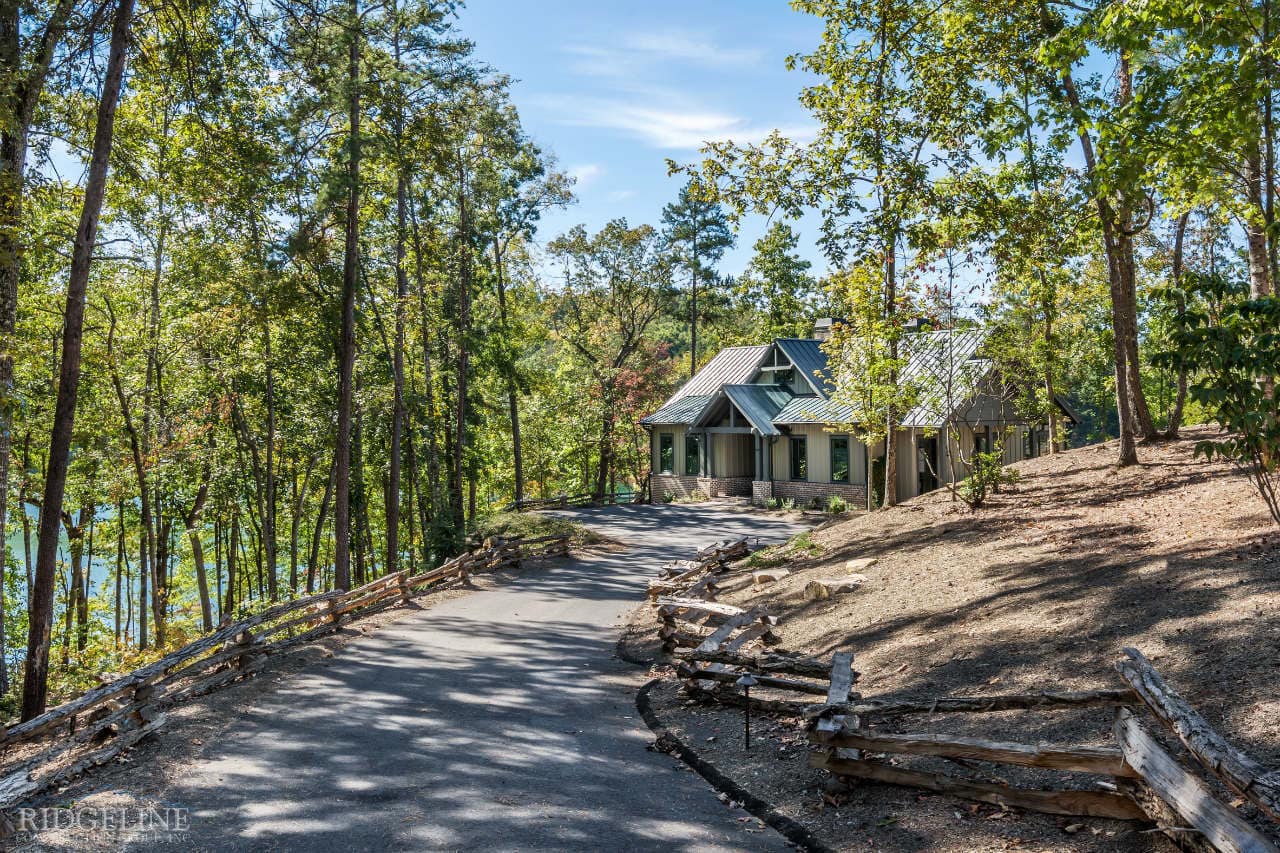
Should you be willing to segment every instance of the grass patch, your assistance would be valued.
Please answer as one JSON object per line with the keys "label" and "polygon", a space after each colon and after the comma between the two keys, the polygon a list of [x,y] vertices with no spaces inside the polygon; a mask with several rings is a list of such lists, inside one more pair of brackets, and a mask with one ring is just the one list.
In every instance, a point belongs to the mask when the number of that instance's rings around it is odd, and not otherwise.
{"label": "grass patch", "polygon": [[764,569],[777,567],[796,559],[818,556],[824,552],[824,547],[813,542],[811,531],[804,531],[784,543],[769,546],[753,553],[746,560],[744,565],[751,569]]}
{"label": "grass patch", "polygon": [[572,544],[580,546],[598,544],[607,540],[586,526],[567,519],[535,512],[522,513],[508,512],[487,517],[480,522],[474,534],[480,540],[493,536],[509,539],[516,538],[533,538],[552,535],[569,534]]}

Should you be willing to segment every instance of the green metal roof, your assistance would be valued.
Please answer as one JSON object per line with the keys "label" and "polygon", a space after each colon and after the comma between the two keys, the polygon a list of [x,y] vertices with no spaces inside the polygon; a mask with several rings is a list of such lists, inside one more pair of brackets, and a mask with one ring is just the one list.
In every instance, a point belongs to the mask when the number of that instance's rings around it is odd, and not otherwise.
{"label": "green metal roof", "polygon": [[782,434],[773,425],[773,417],[791,400],[791,394],[780,385],[725,385],[723,391],[730,401],[758,432],[766,436]]}
{"label": "green metal roof", "polygon": [[674,398],[656,412],[642,419],[640,423],[656,425],[664,424],[675,425],[688,425],[696,422],[705,409],[715,398],[716,394],[705,394],[701,395],[687,395]]}
{"label": "green metal roof", "polygon": [[852,417],[852,409],[828,399],[814,396],[802,396],[791,399],[774,417],[772,422],[776,425],[786,425],[809,424],[832,425],[848,423]]}
{"label": "green metal roof", "polygon": [[821,349],[821,341],[810,339],[778,339],[775,343],[795,366],[798,373],[802,374],[813,389],[823,398],[827,398],[834,391],[826,352]]}

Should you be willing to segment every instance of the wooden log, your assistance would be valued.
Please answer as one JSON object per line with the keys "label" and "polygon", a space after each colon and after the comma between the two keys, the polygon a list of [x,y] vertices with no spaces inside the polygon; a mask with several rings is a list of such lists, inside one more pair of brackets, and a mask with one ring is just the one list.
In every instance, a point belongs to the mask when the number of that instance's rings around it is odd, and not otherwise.
{"label": "wooden log", "polygon": [[675,560],[663,565],[659,570],[659,577],[670,580],[683,576],[695,575],[706,569],[702,561],[690,560]]}
{"label": "wooden log", "polygon": [[[748,703],[740,691],[723,689],[723,685],[717,685],[714,690],[685,686],[690,697],[703,702],[714,703],[732,707],[743,707]],[[766,698],[753,695],[750,698],[750,707],[755,712],[792,716],[798,716],[806,705],[805,700],[801,700]]]}
{"label": "wooden log", "polygon": [[729,638],[736,630],[754,622],[758,622],[762,613],[753,610],[730,617],[714,631],[697,647],[697,651],[706,653],[717,651]]}
{"label": "wooden log", "polygon": [[722,647],[720,651],[731,654],[737,653],[739,649],[757,640],[764,642],[776,641],[776,637],[771,633],[769,624],[762,622],[756,622],[746,628]]}
{"label": "wooden log", "polygon": [[[728,684],[735,683],[742,673],[725,668],[717,670],[711,667],[726,667],[722,664],[712,664],[708,667],[698,667],[688,662],[682,662],[678,668],[678,673],[682,678],[710,680]],[[761,674],[753,676],[760,686],[819,695],[825,694],[826,689],[823,685]]]}
{"label": "wooden log", "polygon": [[861,558],[855,558],[847,560],[845,564],[845,570],[849,573],[859,573],[879,562],[877,557],[863,557]]}
{"label": "wooden log", "polygon": [[860,588],[866,579],[860,575],[852,575],[847,577],[812,579],[804,587],[804,596],[806,600],[814,601],[828,599],[838,595],[854,591]]}
{"label": "wooden log", "polygon": [[1205,769],[1214,774],[1231,790],[1254,803],[1273,820],[1280,821],[1280,772],[1269,768],[1229,743],[1197,712],[1170,687],[1141,652],[1133,648],[1124,648],[1127,658],[1115,664],[1119,673],[1158,720],[1178,737],[1187,750]]}
{"label": "wooden log", "polygon": [[854,656],[852,652],[846,651],[840,651],[833,654],[830,676],[830,683],[827,695],[827,705],[847,704],[855,677],[852,667]]}
{"label": "wooden log", "polygon": [[1043,691],[1030,693],[964,697],[940,697],[932,699],[891,702],[880,701],[853,703],[841,706],[815,705],[806,710],[805,715],[812,718],[837,713],[855,714],[860,716],[885,717],[922,713],[989,712],[1042,709],[1047,710],[1132,704],[1137,698],[1131,690],[1107,690],[1087,691]]}
{"label": "wooden log", "polygon": [[1117,713],[1114,731],[1125,759],[1149,787],[1191,826],[1200,831],[1213,846],[1224,853],[1276,853],[1277,848],[1232,809],[1215,799],[1202,781],[1190,773],[1162,748],[1127,709],[1121,708]]}
{"label": "wooden log", "polygon": [[675,615],[681,612],[707,614],[728,617],[734,616],[747,612],[741,608],[730,605],[704,601],[697,599],[663,596],[658,601],[660,615]]}
{"label": "wooden log", "polygon": [[942,774],[897,767],[873,761],[836,758],[822,753],[815,753],[810,756],[810,766],[825,769],[836,775],[853,777],[927,790],[985,803],[1051,814],[1131,820],[1144,820],[1147,816],[1127,797],[1112,792],[1069,790],[1041,790],[1017,788],[965,779]]}
{"label": "wooden log", "polygon": [[39,772],[23,770],[6,775],[0,782],[0,808],[7,808],[49,788],[69,780],[92,768],[106,763],[154,732],[163,726],[167,719],[162,714],[144,725],[124,731],[100,748],[89,752],[67,765]]}
{"label": "wooden log", "polygon": [[[788,674],[803,677],[826,679],[831,674],[829,665],[816,658],[794,656],[786,653],[764,652],[757,654],[749,654],[736,651],[726,647],[716,651],[701,651],[697,650],[687,653],[688,659],[709,663],[723,663],[750,669],[757,672]],[[753,631],[758,626],[754,626],[747,631]]]}
{"label": "wooden log", "polygon": [[919,755],[993,762],[1012,765],[1101,774],[1120,777],[1136,777],[1136,773],[1125,762],[1119,750],[1106,748],[1013,743],[966,737],[920,733],[904,734],[882,734],[860,729],[845,729],[826,738],[810,737],[825,746],[854,748],[872,752]]}

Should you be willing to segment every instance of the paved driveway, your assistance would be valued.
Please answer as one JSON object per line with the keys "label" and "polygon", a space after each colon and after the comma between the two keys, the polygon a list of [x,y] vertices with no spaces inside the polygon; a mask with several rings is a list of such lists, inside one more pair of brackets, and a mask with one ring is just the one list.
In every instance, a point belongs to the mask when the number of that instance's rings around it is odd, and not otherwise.
{"label": "paved driveway", "polygon": [[673,758],[644,749],[652,737],[633,706],[639,671],[612,656],[621,617],[643,599],[646,579],[666,559],[691,556],[694,547],[737,534],[776,542],[799,528],[774,518],[704,504],[689,506],[622,506],[567,513],[630,545],[625,551],[566,560],[528,570],[512,583],[452,600],[402,619],[350,644],[326,666],[309,669],[269,693],[218,742],[206,746],[202,759],[163,799],[191,809],[191,849],[220,851],[579,850],[771,851],[787,849],[780,835],[745,832],[744,812],[728,809],[697,775],[677,769]]}

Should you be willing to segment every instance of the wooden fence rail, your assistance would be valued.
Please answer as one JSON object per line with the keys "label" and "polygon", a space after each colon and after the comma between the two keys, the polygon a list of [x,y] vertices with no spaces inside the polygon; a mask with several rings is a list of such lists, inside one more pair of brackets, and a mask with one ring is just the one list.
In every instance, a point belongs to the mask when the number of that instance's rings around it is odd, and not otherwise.
{"label": "wooden fence rail", "polygon": [[[520,540],[486,542],[483,547],[452,559],[438,567],[413,576],[407,569],[347,591],[333,591],[285,602],[223,626],[160,659],[87,692],[35,718],[0,730],[0,754],[8,756],[18,747],[55,733],[62,726],[66,733],[0,774],[0,809],[96,764],[101,764],[164,723],[159,709],[207,692],[252,672],[262,656],[307,642],[338,630],[343,622],[356,615],[366,615],[396,605],[446,584],[465,584],[471,574],[519,565],[524,560],[567,554],[570,540],[567,534]],[[75,746],[91,744],[104,746],[87,755],[76,754]]]}

